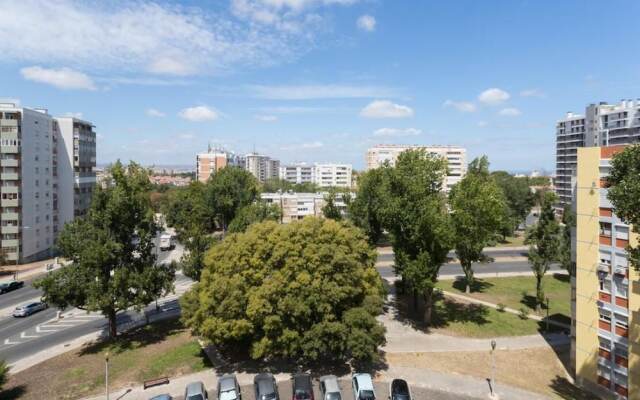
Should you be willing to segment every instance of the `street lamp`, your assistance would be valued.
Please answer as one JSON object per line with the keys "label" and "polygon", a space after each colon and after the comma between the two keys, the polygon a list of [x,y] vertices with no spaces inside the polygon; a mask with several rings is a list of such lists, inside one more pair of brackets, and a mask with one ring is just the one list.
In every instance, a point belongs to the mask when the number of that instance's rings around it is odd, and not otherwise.
{"label": "street lamp", "polygon": [[495,340],[491,340],[491,347],[492,369],[491,379],[490,390],[490,398],[494,399],[497,398],[497,394],[495,388],[495,352],[496,346],[497,344]]}
{"label": "street lamp", "polygon": [[105,352],[105,386],[106,400],[109,400],[109,386],[108,382],[109,376],[109,352]]}

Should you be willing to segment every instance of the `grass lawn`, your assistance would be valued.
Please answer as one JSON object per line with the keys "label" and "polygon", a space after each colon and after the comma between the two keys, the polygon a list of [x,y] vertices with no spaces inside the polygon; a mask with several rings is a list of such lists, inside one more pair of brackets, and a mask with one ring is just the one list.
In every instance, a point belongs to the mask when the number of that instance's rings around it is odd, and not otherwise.
{"label": "grass lawn", "polygon": [[[472,291],[468,296],[496,304],[503,304],[508,307],[518,310],[524,307],[534,314],[535,309],[535,278],[531,276],[524,276],[520,277],[513,277],[477,279]],[[550,302],[550,314],[551,318],[560,322],[570,323],[570,283],[568,275],[552,274],[543,277],[544,291]],[[465,288],[463,281],[441,281],[436,285],[443,290],[464,294]],[[544,316],[547,310],[543,309]]]}
{"label": "grass lawn", "polygon": [[126,335],[113,342],[103,342],[86,346],[77,350],[65,353],[11,376],[4,391],[0,393],[0,399],[74,399],[92,395],[102,392],[104,387],[104,357],[107,350],[110,355],[110,387],[116,388],[131,384],[140,384],[145,380],[166,376],[175,376],[200,371],[210,367],[209,362],[198,343],[180,324],[177,320],[171,320],[141,328]]}
{"label": "grass lawn", "polygon": [[505,240],[501,240],[497,242],[495,246],[498,247],[509,247],[524,246],[524,238],[525,240],[524,234],[520,234],[516,236],[507,236]]}

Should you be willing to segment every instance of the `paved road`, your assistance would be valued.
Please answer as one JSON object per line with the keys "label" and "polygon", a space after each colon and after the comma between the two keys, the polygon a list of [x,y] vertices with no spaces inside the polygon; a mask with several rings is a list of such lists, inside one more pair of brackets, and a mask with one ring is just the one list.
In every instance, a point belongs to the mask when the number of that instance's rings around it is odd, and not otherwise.
{"label": "paved road", "polygon": [[[481,273],[501,273],[524,272],[531,272],[529,261],[498,261],[493,263],[483,264],[476,263],[473,267],[476,274]],[[462,275],[463,273],[462,269],[459,263],[450,263],[443,266],[440,271],[440,276],[447,276]],[[395,277],[393,266],[377,266],[376,268],[383,278],[388,278]],[[558,265],[552,265],[549,271],[551,272],[564,270]]]}

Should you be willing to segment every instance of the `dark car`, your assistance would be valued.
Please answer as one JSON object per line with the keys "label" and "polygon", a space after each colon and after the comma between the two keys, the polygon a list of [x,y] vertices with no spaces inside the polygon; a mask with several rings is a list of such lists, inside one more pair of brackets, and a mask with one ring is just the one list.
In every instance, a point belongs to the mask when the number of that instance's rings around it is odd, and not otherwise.
{"label": "dark car", "polygon": [[256,400],[279,400],[279,397],[277,389],[276,381],[273,375],[269,373],[262,373],[255,376],[254,380],[255,396]]}
{"label": "dark car", "polygon": [[390,400],[411,400],[411,395],[409,387],[406,381],[402,379],[395,379],[391,381],[389,393],[390,393]]}
{"label": "dark car", "polygon": [[311,376],[305,373],[300,373],[292,376],[292,394],[293,392],[292,400],[314,400],[313,390]]}
{"label": "dark car", "polygon": [[24,282],[22,281],[12,281],[10,282],[0,283],[0,294],[6,293],[15,290],[24,286]]}
{"label": "dark car", "polygon": [[235,375],[222,375],[218,380],[217,392],[217,396],[218,400],[241,400],[241,393],[239,385]]}
{"label": "dark car", "polygon": [[171,395],[167,394],[160,394],[162,395],[158,395],[151,398],[150,400],[173,400],[173,398]]}

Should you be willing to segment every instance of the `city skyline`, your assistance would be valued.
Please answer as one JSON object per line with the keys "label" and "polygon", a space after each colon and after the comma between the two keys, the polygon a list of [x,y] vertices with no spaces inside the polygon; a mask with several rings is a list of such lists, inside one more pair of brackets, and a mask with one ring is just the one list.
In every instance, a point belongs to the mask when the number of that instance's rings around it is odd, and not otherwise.
{"label": "city skyline", "polygon": [[[462,2],[455,4],[404,4],[400,2],[353,0],[327,1],[227,1],[213,6],[197,0],[185,2],[87,3],[67,0],[53,3],[34,1],[9,6],[0,18],[0,37],[11,38],[0,43],[2,100],[19,100],[22,107],[48,107],[54,115],[78,115],[95,123],[98,136],[98,164],[131,159],[144,164],[193,164],[193,154],[206,149],[208,141],[245,154],[255,149],[287,163],[300,161],[351,163],[356,170],[364,170],[366,149],[377,144],[459,145],[468,149],[468,159],[487,154],[494,169],[554,171],[555,125],[569,111],[580,112],[587,104],[605,101],[612,103],[639,96],[640,56],[628,50],[639,5],[632,2],[616,20],[603,19],[597,24],[557,24],[557,16],[570,15],[574,21],[599,19],[600,7],[575,1],[549,5],[526,2]],[[624,52],[627,62],[614,66],[604,57],[591,57],[586,49],[603,48],[610,54]],[[49,19],[78,21],[74,24],[47,24]],[[618,26],[626,26],[631,30],[621,35]],[[138,27],[127,23],[134,19],[141,21]]]}

